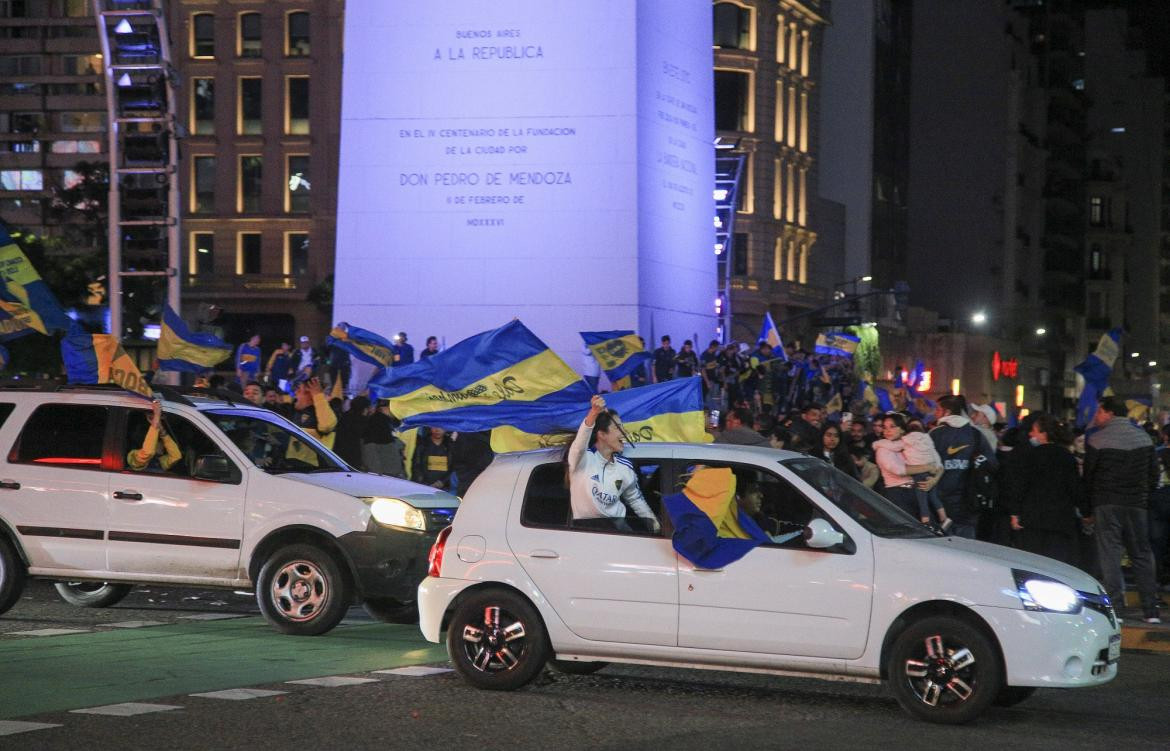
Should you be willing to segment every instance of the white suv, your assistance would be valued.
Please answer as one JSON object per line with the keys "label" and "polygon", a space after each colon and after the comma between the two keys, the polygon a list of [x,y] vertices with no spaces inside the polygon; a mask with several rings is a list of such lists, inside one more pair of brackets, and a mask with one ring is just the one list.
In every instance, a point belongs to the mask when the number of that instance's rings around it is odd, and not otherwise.
{"label": "white suv", "polygon": [[[933,533],[875,493],[819,459],[765,448],[716,445],[640,444],[624,453],[638,471],[642,492],[665,526],[658,535],[643,529],[635,516],[625,519],[632,532],[573,522],[560,454],[548,450],[500,457],[476,480],[450,528],[441,533],[432,552],[430,574],[419,587],[420,628],[430,642],[445,639],[454,666],[473,686],[512,690],[531,680],[549,659],[568,672],[587,672],[618,662],[887,681],[901,706],[920,719],[952,723],[967,722],[994,702],[1007,706],[1026,699],[1037,687],[1079,687],[1103,684],[1116,676],[1120,645],[1119,623],[1099,583],[1079,569],[1013,549]],[[764,523],[805,532],[782,542],[760,546],[721,570],[702,569],[675,553],[662,503],[697,466],[732,469],[740,487],[749,483],[762,491]]]}
{"label": "white suv", "polygon": [[162,421],[182,457],[165,469],[130,470],[126,455],[141,447],[148,428],[149,402],[117,390],[71,388],[55,391],[0,389],[0,531],[0,614],[18,601],[26,576],[56,580],[62,596],[73,603],[97,608],[118,602],[136,582],[239,588],[254,586],[261,611],[275,628],[289,634],[322,634],[337,625],[352,602],[364,602],[370,613],[387,620],[412,619],[416,586],[426,573],[427,553],[440,529],[447,527],[459,504],[456,496],[404,480],[357,472],[283,417],[222,391],[223,399],[165,390]]}

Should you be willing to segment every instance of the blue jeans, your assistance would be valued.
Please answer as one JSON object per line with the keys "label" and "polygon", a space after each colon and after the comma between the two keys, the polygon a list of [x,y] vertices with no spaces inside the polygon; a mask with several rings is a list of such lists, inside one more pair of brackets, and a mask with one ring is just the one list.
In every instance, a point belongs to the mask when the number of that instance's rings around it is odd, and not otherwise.
{"label": "blue jeans", "polygon": [[1142,507],[1112,504],[1095,507],[1093,511],[1096,521],[1096,536],[1104,587],[1116,608],[1125,607],[1124,596],[1125,590],[1121,563],[1122,553],[1128,551],[1135,577],[1143,612],[1146,616],[1157,615],[1158,607],[1154,569],[1154,561],[1149,542],[1147,509]]}

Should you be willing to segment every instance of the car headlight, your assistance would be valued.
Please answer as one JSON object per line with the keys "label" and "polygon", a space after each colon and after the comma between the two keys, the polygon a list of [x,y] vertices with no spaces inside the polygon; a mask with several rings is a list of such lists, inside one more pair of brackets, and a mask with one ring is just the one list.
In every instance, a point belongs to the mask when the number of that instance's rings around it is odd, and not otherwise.
{"label": "car headlight", "polygon": [[401,500],[393,498],[372,498],[367,499],[370,503],[371,514],[376,521],[381,524],[422,531],[426,531],[426,522],[422,511]]}
{"label": "car headlight", "polygon": [[1075,614],[1080,612],[1083,606],[1082,598],[1075,589],[1050,577],[1025,571],[1013,570],[1019,596],[1025,608],[1029,610]]}

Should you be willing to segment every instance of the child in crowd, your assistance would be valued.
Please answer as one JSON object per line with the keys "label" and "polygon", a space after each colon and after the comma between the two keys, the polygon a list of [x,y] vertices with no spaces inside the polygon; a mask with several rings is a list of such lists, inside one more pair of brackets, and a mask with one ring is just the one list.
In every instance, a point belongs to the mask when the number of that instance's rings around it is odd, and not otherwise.
{"label": "child in crowd", "polygon": [[937,515],[939,525],[945,532],[953,523],[948,517],[935,488],[928,491],[920,489],[916,484],[931,479],[942,472],[942,461],[933,443],[920,421],[913,420],[908,423],[908,431],[900,440],[907,473],[916,480],[915,493],[918,503],[920,521],[924,524],[931,524],[931,510]]}

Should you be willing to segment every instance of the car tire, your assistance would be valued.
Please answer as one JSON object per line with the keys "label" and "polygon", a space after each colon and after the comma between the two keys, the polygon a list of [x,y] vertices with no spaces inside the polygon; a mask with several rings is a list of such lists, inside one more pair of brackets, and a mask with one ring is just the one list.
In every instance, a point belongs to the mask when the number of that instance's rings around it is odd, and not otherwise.
{"label": "car tire", "polygon": [[515,690],[527,684],[541,672],[549,657],[550,650],[544,625],[537,611],[525,598],[507,590],[491,589],[472,594],[456,606],[448,627],[447,638],[448,652],[455,668],[466,681],[477,688],[492,690]]}
{"label": "car tire", "polygon": [[54,584],[58,594],[63,600],[78,607],[95,608],[105,608],[116,604],[125,598],[132,589],[132,585],[126,584],[114,584],[106,582],[59,582]]}
{"label": "car tire", "polygon": [[363,608],[374,619],[384,623],[401,624],[417,624],[419,619],[417,603],[403,603],[390,598],[371,598],[364,601]]}
{"label": "car tire", "polygon": [[552,659],[549,663],[552,668],[559,672],[571,675],[591,675],[601,670],[610,664],[606,662],[594,661],[581,661]]}
{"label": "car tire", "polygon": [[1030,698],[1036,691],[1036,687],[1024,687],[1004,686],[999,693],[993,704],[998,707],[1012,707]]}
{"label": "car tire", "polygon": [[293,544],[275,551],[262,566],[256,585],[256,595],[260,610],[268,622],[280,632],[291,635],[312,636],[326,633],[337,625],[345,615],[350,603],[349,584],[334,556],[318,547],[308,544]]}
{"label": "car tire", "polygon": [[0,535],[0,614],[4,613],[17,603],[23,591],[26,580],[26,573],[22,562],[15,549],[7,539]]}
{"label": "car tire", "polygon": [[1004,686],[1003,669],[999,653],[989,638],[978,629],[960,618],[949,616],[933,616],[913,623],[896,638],[890,651],[887,664],[887,673],[890,686],[900,706],[915,718],[942,724],[961,724],[971,721],[985,710],[1000,694]]}

